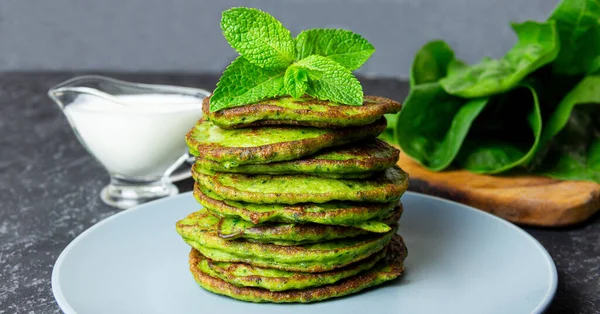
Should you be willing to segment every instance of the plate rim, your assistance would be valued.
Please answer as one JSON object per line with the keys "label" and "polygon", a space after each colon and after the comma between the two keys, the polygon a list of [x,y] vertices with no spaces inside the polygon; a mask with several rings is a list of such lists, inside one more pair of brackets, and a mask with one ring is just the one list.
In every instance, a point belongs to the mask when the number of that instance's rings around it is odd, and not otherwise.
{"label": "plate rim", "polygon": [[[533,309],[531,314],[541,314],[550,306],[556,294],[558,283],[558,275],[556,266],[554,260],[546,249],[538,240],[521,228],[514,224],[508,221],[489,213],[471,206],[439,197],[411,191],[406,191],[403,196],[408,195],[439,201],[448,205],[458,205],[478,214],[495,220],[520,234],[531,241],[544,257],[550,268],[550,286],[540,303]],[[51,277],[51,287],[52,293],[60,309],[66,314],[77,314],[64,295],[60,287],[60,269],[66,257],[72,249],[90,233],[113,220],[140,210],[148,206],[153,206],[161,203],[170,201],[175,198],[182,198],[187,197],[193,193],[189,191],[175,196],[161,199],[140,205],[114,214],[96,223],[75,237],[63,250],[59,255],[53,266]]]}

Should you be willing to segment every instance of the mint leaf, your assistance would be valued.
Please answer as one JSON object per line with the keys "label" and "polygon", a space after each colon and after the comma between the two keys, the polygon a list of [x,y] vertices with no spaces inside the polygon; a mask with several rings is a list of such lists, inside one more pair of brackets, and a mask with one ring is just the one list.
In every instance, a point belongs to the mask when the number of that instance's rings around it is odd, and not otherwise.
{"label": "mint leaf", "polygon": [[308,87],[308,75],[306,69],[299,67],[295,65],[291,65],[285,72],[284,80],[285,88],[287,92],[291,96],[296,99],[301,98],[305,93]]}
{"label": "mint leaf", "polygon": [[347,30],[339,29],[312,29],[301,32],[296,38],[296,48],[298,52],[297,59],[303,59],[313,55],[318,55],[327,57],[332,60],[337,62],[349,70],[356,70],[371,56],[375,49],[369,42],[360,35]]}
{"label": "mint leaf", "polygon": [[266,98],[270,98],[285,95],[284,80],[284,72],[279,70],[267,70],[251,63],[243,57],[239,57],[226,68],[217,85],[210,100],[210,111],[212,112],[227,108],[241,106],[259,101]]}
{"label": "mint leaf", "polygon": [[342,104],[359,106],[363,104],[363,92],[360,83],[349,70],[338,63],[326,57],[318,55],[313,55],[296,62],[294,65],[306,69],[308,76],[308,85],[307,94],[321,100],[328,100]]}
{"label": "mint leaf", "polygon": [[250,62],[260,67],[267,69],[283,69],[290,65],[295,59],[296,55],[295,43],[289,31],[278,21],[272,16],[260,10],[248,8],[233,8],[223,12],[221,22],[221,26],[224,36],[231,46]]}

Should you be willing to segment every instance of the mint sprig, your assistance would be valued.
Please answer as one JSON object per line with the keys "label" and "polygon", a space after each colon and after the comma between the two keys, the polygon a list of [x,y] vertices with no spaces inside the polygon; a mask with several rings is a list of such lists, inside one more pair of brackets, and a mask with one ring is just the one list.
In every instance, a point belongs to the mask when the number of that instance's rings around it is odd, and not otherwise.
{"label": "mint sprig", "polygon": [[374,47],[363,37],[348,30],[334,29],[313,29],[303,31],[294,39],[286,28],[272,16],[260,10],[249,8],[233,8],[223,12],[221,25],[225,38],[240,55],[224,72],[210,100],[210,110],[214,112],[222,109],[250,104],[265,99],[288,95],[296,99],[306,95],[319,99],[349,105],[362,105],[363,101],[362,87],[351,71],[359,68],[374,52]]}

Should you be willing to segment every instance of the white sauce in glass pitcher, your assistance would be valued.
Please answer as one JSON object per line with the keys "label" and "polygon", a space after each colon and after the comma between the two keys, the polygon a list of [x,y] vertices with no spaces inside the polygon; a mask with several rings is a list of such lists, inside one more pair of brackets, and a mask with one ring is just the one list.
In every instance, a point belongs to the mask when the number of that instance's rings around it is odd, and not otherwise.
{"label": "white sauce in glass pitcher", "polygon": [[64,111],[89,151],[112,173],[128,177],[147,178],[161,177],[187,150],[184,136],[202,116],[202,100],[191,96],[162,94],[145,94],[114,96],[120,104],[89,95],[79,95],[74,102],[67,106]]}

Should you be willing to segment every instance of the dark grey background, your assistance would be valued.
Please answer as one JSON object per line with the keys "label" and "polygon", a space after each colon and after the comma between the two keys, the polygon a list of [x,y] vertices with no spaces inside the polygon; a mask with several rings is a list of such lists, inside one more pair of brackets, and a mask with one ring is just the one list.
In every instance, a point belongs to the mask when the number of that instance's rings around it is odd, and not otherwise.
{"label": "dark grey background", "polygon": [[236,55],[223,38],[219,29],[220,12],[232,6],[248,6],[260,8],[271,13],[296,35],[302,29],[320,27],[336,27],[347,28],[362,34],[375,45],[377,51],[369,62],[360,70],[361,74],[391,77],[406,77],[414,53],[422,44],[431,39],[444,38],[455,48],[461,58],[473,62],[484,56],[499,57],[516,41],[508,22],[531,19],[544,21],[559,0],[286,0],[229,1],[192,0],[0,0],[0,71],[73,70],[157,71],[178,72],[220,72]]}

